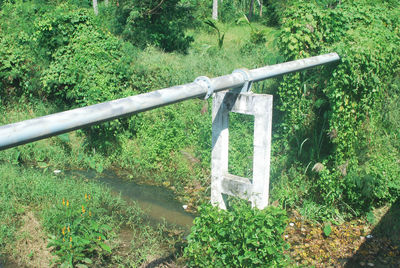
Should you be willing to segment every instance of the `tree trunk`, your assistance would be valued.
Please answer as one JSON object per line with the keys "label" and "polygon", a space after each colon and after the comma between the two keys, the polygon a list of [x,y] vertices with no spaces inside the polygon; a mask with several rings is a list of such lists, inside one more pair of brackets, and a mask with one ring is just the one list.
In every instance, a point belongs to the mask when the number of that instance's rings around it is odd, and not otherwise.
{"label": "tree trunk", "polygon": [[214,20],[218,20],[218,0],[213,0],[212,16],[213,21]]}
{"label": "tree trunk", "polygon": [[259,16],[262,17],[262,10],[263,6],[261,2],[261,0],[257,0],[258,3],[260,8],[259,11]]}
{"label": "tree trunk", "polygon": [[93,7],[95,15],[98,15],[98,4],[97,0],[93,0]]}
{"label": "tree trunk", "polygon": [[248,15],[249,22],[253,14],[254,8],[254,0],[251,0],[250,2],[249,17]]}

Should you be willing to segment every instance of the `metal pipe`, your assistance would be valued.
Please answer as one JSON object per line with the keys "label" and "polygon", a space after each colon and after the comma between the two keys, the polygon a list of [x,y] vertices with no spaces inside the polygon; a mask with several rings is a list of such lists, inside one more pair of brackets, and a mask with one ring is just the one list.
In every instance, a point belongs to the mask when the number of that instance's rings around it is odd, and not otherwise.
{"label": "metal pipe", "polygon": [[210,88],[215,92],[231,88],[235,88],[243,86],[249,80],[255,82],[263,80],[292,72],[300,71],[320,65],[337,61],[341,58],[335,53],[331,53],[305,59],[288,62],[260,68],[247,71],[251,79],[245,77],[239,72],[210,79],[208,84],[202,80],[187,84],[158,90],[151,92],[80,108],[75,109],[7,125],[0,126],[0,150],[2,150],[57,135],[92,125],[126,116],[189,99],[199,97],[204,97],[210,92]]}

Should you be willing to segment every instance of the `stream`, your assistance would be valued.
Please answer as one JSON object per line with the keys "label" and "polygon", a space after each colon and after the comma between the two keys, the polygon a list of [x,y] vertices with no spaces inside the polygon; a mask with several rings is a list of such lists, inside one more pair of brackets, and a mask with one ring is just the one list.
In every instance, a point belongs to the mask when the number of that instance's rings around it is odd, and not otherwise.
{"label": "stream", "polygon": [[109,171],[105,171],[101,174],[99,174],[94,171],[68,171],[67,174],[74,175],[86,179],[93,180],[105,185],[116,194],[120,194],[123,199],[129,202],[135,201],[140,207],[152,220],[159,221],[165,219],[167,223],[176,225],[188,231],[193,224],[194,215],[189,213],[184,210],[183,205],[174,198],[174,193],[170,190],[166,188],[157,186],[138,184],[132,181],[129,181],[117,176],[114,172]]}
{"label": "stream", "polygon": [[[193,225],[194,215],[187,212],[183,209],[183,205],[174,198],[174,193],[170,190],[166,188],[157,186],[138,184],[132,181],[125,180],[111,171],[105,171],[100,174],[93,171],[86,171],[75,170],[71,171],[62,172],[57,176],[71,175],[86,180],[96,181],[106,186],[115,194],[120,194],[123,199],[128,202],[136,202],[146,215],[156,222],[160,222],[164,219],[168,224],[172,224],[184,229],[186,233],[189,233],[191,226]],[[0,256],[0,268],[14,268],[19,267],[5,256]]]}

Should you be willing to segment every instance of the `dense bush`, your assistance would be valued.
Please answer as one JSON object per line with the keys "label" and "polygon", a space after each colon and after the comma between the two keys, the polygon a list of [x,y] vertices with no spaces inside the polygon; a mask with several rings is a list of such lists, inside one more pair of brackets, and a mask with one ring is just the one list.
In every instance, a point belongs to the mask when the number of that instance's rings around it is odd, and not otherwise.
{"label": "dense bush", "polygon": [[283,252],[287,245],[283,239],[283,233],[285,229],[287,221],[286,212],[278,208],[271,206],[263,210],[253,209],[243,200],[232,205],[229,210],[221,210],[210,205],[203,205],[199,210],[200,216],[196,218],[191,233],[188,238],[188,245],[185,249],[185,256],[187,257],[189,267],[284,267],[286,259]]}
{"label": "dense bush", "polygon": [[159,2],[148,0],[144,1],[134,0],[120,0],[114,9],[115,23],[114,28],[117,34],[121,34],[125,39],[130,41],[137,46],[144,47],[150,44],[158,46],[168,52],[173,51],[186,52],[190,44],[193,40],[192,36],[187,36],[184,31],[190,24],[192,19],[191,14],[191,6],[185,5],[179,0],[163,1]]}
{"label": "dense bush", "polygon": [[130,64],[129,60],[124,59],[124,44],[117,38],[101,30],[85,27],[76,32],[67,45],[59,47],[52,55],[54,59],[44,73],[41,80],[47,95],[61,99],[68,103],[81,106],[93,104],[123,96],[125,94],[124,90],[129,89],[128,84],[130,77]]}
{"label": "dense bush", "polygon": [[288,7],[291,0],[276,1],[270,0],[263,0],[263,4],[265,7],[263,13],[265,14],[263,20],[267,25],[272,26],[276,26],[280,25],[281,21],[282,14],[287,7]]}
{"label": "dense bush", "polygon": [[322,163],[320,173],[315,175],[315,192],[327,204],[338,206],[352,207],[356,211],[365,210],[384,201],[391,201],[398,197],[398,176],[394,175],[400,171],[393,158],[387,156],[385,150],[375,150],[383,145],[383,140],[373,136],[380,133],[381,109],[386,97],[393,95],[391,84],[400,71],[399,22],[400,10],[383,3],[368,3],[368,1],[345,1],[321,5],[296,0],[283,14],[280,41],[281,52],[288,61],[334,51],[341,56],[340,65],[321,68],[285,77],[278,91],[280,102],[280,110],[284,112],[285,116],[281,126],[281,136],[287,140],[293,158],[311,167],[317,162]]}
{"label": "dense bush", "polygon": [[37,56],[36,50],[37,46],[32,38],[34,31],[32,20],[37,15],[43,14],[44,10],[31,3],[19,3],[13,4],[9,3],[5,3],[0,14],[1,27],[0,36],[0,98],[4,101],[17,98],[24,94],[28,96],[37,95],[41,95],[38,91],[40,87],[40,74],[42,67],[38,65],[44,63]]}

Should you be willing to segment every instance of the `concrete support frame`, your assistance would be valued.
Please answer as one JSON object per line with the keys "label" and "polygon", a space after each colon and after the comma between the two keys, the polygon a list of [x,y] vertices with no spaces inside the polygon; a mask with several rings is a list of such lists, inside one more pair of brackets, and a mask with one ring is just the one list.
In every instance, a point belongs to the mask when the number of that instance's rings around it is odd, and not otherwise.
{"label": "concrete support frame", "polygon": [[[248,93],[239,93],[224,91],[225,92],[215,93],[213,100],[212,119],[212,161],[211,198],[212,204],[217,205],[222,209],[226,209],[226,205],[223,196],[225,194],[239,197],[250,201],[253,207],[261,209],[265,208],[268,204],[269,190],[269,180],[271,141],[272,113],[272,105],[273,99],[272,95]],[[233,112],[250,115],[254,115],[253,168],[253,179],[236,176],[228,173],[229,126],[229,112]]]}

